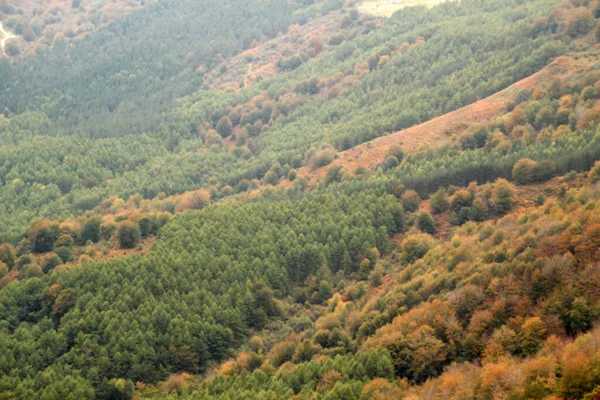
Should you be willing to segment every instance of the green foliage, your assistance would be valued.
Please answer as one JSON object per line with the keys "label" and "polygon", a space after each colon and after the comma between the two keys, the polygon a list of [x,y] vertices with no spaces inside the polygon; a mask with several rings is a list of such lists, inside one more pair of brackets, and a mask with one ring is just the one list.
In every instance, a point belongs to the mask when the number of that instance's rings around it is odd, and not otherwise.
{"label": "green foliage", "polygon": [[520,339],[520,350],[525,355],[533,355],[543,346],[544,327],[542,321],[536,317],[526,320],[521,328]]}
{"label": "green foliage", "polygon": [[401,163],[404,158],[404,153],[400,145],[392,145],[387,149],[386,154],[386,160],[390,158],[390,157],[394,157],[398,163],[398,164]]}
{"label": "green foliage", "polygon": [[0,262],[4,263],[9,269],[12,269],[15,263],[16,259],[16,251],[13,245],[9,243],[3,243],[0,247]]}
{"label": "green foliage", "polygon": [[428,235],[422,234],[409,234],[402,242],[402,248],[403,252],[406,262],[411,263],[425,256],[432,246],[433,242],[432,238]]}
{"label": "green foliage", "polygon": [[59,247],[72,247],[75,242],[73,238],[70,234],[63,234],[59,236],[59,237],[54,243],[54,247],[55,249]]}
{"label": "green foliage", "polygon": [[54,249],[54,252],[64,263],[72,261],[74,257],[74,253],[72,248],[67,246],[61,246],[63,247],[58,247]]}
{"label": "green foliage", "polygon": [[229,117],[225,116],[226,117],[221,118],[217,124],[216,127],[217,132],[224,138],[231,136],[233,129],[232,123]]}
{"label": "green foliage", "polygon": [[[332,0],[314,3],[276,1],[269,4],[230,0],[199,5],[181,0],[165,0],[113,22],[112,27],[89,33],[74,46],[58,46],[22,60],[0,63],[0,108],[8,117],[0,125],[0,159],[5,160],[0,172],[0,240],[16,243],[31,220],[38,218],[63,219],[97,207],[113,194],[125,200],[136,193],[146,199],[182,193],[217,183],[234,187],[243,180],[262,179],[274,162],[290,160],[328,142],[341,150],[465,106],[535,72],[565,50],[560,43],[541,35],[531,37],[531,23],[538,17],[547,15],[556,5],[554,0],[511,1],[492,5],[475,2],[445,4],[430,10],[419,8],[402,10],[380,27],[369,28],[370,33],[342,32],[347,42],[340,59],[334,50],[303,64],[294,71],[267,78],[235,93],[208,87],[216,71],[229,62],[229,57],[250,47],[253,40],[264,42],[292,24],[339,7],[341,2]],[[349,71],[375,54],[390,58],[343,90],[345,95],[327,99],[311,90],[288,103],[288,96],[296,85],[333,76],[337,71]],[[248,156],[238,157],[226,146],[205,146],[204,139],[225,117],[230,119],[234,132],[246,130],[257,138],[248,144]],[[489,167],[480,169],[479,175],[489,174]],[[404,166],[401,153],[392,154]],[[155,36],[154,32],[170,32],[165,36]],[[406,51],[391,51],[406,45]],[[427,38],[416,46],[418,37]],[[224,28],[234,21],[234,29]],[[501,43],[507,37],[511,46]],[[330,162],[330,153],[322,162]],[[250,101],[260,95],[261,101]]]}
{"label": "green foliage", "polygon": [[439,214],[447,210],[450,204],[448,198],[446,190],[441,188],[433,194],[430,198],[429,206],[431,210],[434,214]]}
{"label": "green foliage", "polygon": [[516,201],[516,191],[513,185],[507,181],[502,179],[495,183],[493,200],[495,211],[501,215],[506,213],[512,209]]}
{"label": "green foliage", "polygon": [[416,220],[416,225],[418,229],[425,233],[431,234],[435,234],[435,222],[431,215],[426,211],[422,211],[417,214]]}
{"label": "green foliage", "polygon": [[387,157],[383,164],[383,169],[386,171],[394,168],[398,166],[400,164],[399,163],[398,159],[394,156],[390,156],[388,157]]}
{"label": "green foliage", "polygon": [[343,167],[339,165],[335,165],[335,166],[330,167],[327,171],[325,179],[325,183],[328,185],[334,182],[339,182],[342,180],[343,174]]}
{"label": "green foliage", "polygon": [[[344,31],[334,34],[316,59],[291,51],[283,54],[278,67],[285,72],[230,92],[217,89],[236,63],[230,59],[260,41],[268,55],[270,39],[293,23],[312,23],[311,16],[339,7],[340,1],[207,1],[162,0],[65,46],[61,44],[25,59],[0,62],[0,107],[8,118],[0,119],[0,240],[19,242],[19,257],[11,246],[0,246],[1,275],[10,277],[9,262],[23,279],[0,288],[0,392],[9,398],[130,398],[136,381],[154,384],[179,371],[200,374],[235,353],[249,335],[265,334],[264,344],[237,361],[240,373],[215,376],[171,396],[205,398],[360,398],[369,379],[397,389],[396,376],[418,383],[439,375],[450,363],[481,359],[489,336],[514,354],[534,355],[546,339],[545,324],[525,314],[543,308],[548,320],[571,335],[588,330],[596,318],[593,291],[564,277],[593,275],[581,261],[598,246],[564,240],[561,234],[580,241],[583,223],[542,225],[550,212],[516,225],[509,216],[487,234],[474,222],[452,229],[457,239],[433,241],[435,222],[426,210],[408,218],[418,229],[402,237],[401,250],[388,236],[406,229],[405,212],[415,212],[428,194],[434,215],[451,209],[450,222],[480,221],[510,212],[517,202],[514,187],[502,180],[481,196],[475,186],[446,192],[442,187],[511,178],[519,183],[538,182],[569,170],[586,171],[600,156],[600,139],[594,128],[577,129],[575,108],[558,112],[558,102],[520,95],[532,138],[512,140],[511,131],[500,123],[468,130],[454,144],[405,156],[399,145],[389,149],[381,169],[372,176],[344,174],[340,164],[328,168],[325,185],[307,193],[301,180],[290,189],[271,188],[245,202],[244,196],[209,206],[210,201],[255,189],[260,181],[275,186],[283,176],[292,180],[305,159],[314,168],[331,164],[338,150],[426,121],[485,97],[537,71],[563,52],[560,11],[549,16],[556,0],[450,2],[433,8],[408,7],[366,29],[357,13],[342,18]],[[135,248],[142,237],[159,234],[150,251],[50,273],[59,263],[73,260],[73,243],[116,239],[122,248]],[[89,216],[125,202],[143,210],[160,205],[161,210],[199,209],[172,218],[136,214],[117,217],[118,224]],[[577,252],[577,272],[556,273],[537,255],[556,250]],[[567,33],[576,37],[590,32],[589,15],[581,8],[567,20]],[[22,239],[24,228],[38,218],[79,220],[81,227],[68,232],[46,219],[33,223]],[[326,312],[334,313],[337,326],[324,328],[311,322]],[[382,266],[399,274],[382,286]],[[572,374],[567,396],[582,396]],[[368,278],[375,291],[362,281],[337,294],[349,281]],[[590,89],[576,101],[595,101]],[[54,249],[55,254],[30,256],[27,251],[44,252]],[[183,193],[176,201],[152,201]],[[559,85],[554,100],[571,86]],[[575,95],[589,85],[574,84]],[[371,348],[368,340],[386,338]],[[269,361],[261,366],[263,346]],[[289,361],[299,365],[274,370]],[[398,320],[418,313],[419,320]],[[290,341],[270,347],[284,336]],[[518,236],[531,227],[530,237]]]}
{"label": "green foliage", "polygon": [[101,230],[102,218],[99,216],[94,216],[85,220],[82,227],[81,238],[83,243],[90,241],[94,243],[100,241],[101,237]]}
{"label": "green foliage", "polygon": [[325,166],[329,164],[333,161],[335,154],[335,152],[331,150],[326,149],[321,151],[317,153],[315,161],[315,165],[317,168]]}
{"label": "green foliage", "polygon": [[133,222],[129,221],[123,221],[118,224],[116,231],[116,236],[118,241],[121,248],[135,248],[138,244],[141,238],[141,233],[139,225]]}
{"label": "green foliage", "polygon": [[593,167],[589,172],[588,174],[588,178],[591,184],[598,182],[599,180],[600,182],[600,162],[596,162]]}
{"label": "green foliage", "polygon": [[151,218],[146,215],[141,217],[136,221],[139,227],[141,237],[147,237],[152,233],[153,229],[153,222]]}
{"label": "green foliage", "polygon": [[[386,237],[396,229],[394,211],[397,204],[395,197],[378,190],[366,190],[351,195],[337,194],[311,195],[295,200],[269,201],[208,207],[204,210],[186,212],[174,218],[162,228],[155,244],[147,254],[99,262],[87,261],[86,266],[43,276],[38,280],[25,280],[0,290],[0,317],[3,322],[0,336],[13,361],[0,366],[1,375],[16,368],[24,372],[24,379],[32,378],[46,368],[72,366],[94,390],[97,397],[108,397],[114,387],[107,382],[116,376],[127,381],[155,382],[165,377],[161,370],[165,368],[166,373],[178,371],[201,372],[213,361],[221,360],[240,344],[250,328],[260,329],[271,320],[281,317],[282,311],[274,297],[289,295],[292,282],[301,283],[325,264],[334,272],[348,267],[351,272],[359,267],[351,260],[359,260],[381,241],[380,232]],[[57,343],[47,346],[50,355],[42,361],[37,360],[37,344],[43,347],[41,340],[28,335],[28,350],[22,354],[19,346],[24,340],[19,332],[33,327],[53,337]],[[116,235],[122,245],[129,245],[140,236],[139,225],[127,220],[119,223]],[[320,347],[308,341],[295,347],[293,358],[300,362],[309,360],[320,351]],[[38,277],[33,257],[21,256],[17,268]],[[333,288],[325,282],[317,288],[321,301],[330,296]],[[94,348],[95,357],[81,357],[90,347]],[[71,346],[61,345],[70,337],[76,338]],[[10,388],[18,387],[20,379],[12,381]],[[60,315],[55,324],[44,322]],[[29,313],[39,306],[36,318]],[[278,362],[289,359],[289,355],[278,358]]]}
{"label": "green foliage", "polygon": [[421,202],[421,199],[417,192],[413,190],[408,190],[402,195],[401,200],[402,205],[404,209],[409,212],[413,212],[417,210]]}

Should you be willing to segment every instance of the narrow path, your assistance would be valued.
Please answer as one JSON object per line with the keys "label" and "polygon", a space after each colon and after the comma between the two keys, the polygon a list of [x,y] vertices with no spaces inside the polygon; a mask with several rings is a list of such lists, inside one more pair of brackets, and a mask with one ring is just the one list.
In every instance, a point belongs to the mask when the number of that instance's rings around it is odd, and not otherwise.
{"label": "narrow path", "polygon": [[8,40],[18,37],[10,32],[5,31],[1,22],[0,23],[0,47],[4,53],[4,51],[5,45]]}

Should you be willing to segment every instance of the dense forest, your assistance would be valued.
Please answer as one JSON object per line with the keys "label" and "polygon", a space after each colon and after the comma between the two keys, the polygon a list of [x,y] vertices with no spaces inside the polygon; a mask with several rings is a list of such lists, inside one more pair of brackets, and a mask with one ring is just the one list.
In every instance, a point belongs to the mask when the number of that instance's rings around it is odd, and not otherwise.
{"label": "dense forest", "polygon": [[[486,3],[450,3],[429,11],[423,7],[400,12],[379,29],[354,30],[351,15],[349,25],[338,34],[342,43],[312,58],[304,48],[298,57],[311,61],[253,85],[237,93],[204,88],[171,104],[163,95],[173,99],[201,86],[201,76],[191,66],[180,65],[156,79],[158,87],[124,73],[126,65],[140,63],[159,75],[145,56],[163,53],[147,46],[168,46],[165,59],[173,63],[183,40],[177,45],[157,44],[147,32],[130,29],[128,35],[121,35],[123,27],[111,24],[74,46],[63,49],[58,46],[48,53],[21,61],[0,63],[3,96],[0,107],[15,115],[0,121],[2,163],[0,176],[2,204],[2,240],[15,241],[32,218],[64,218],[94,208],[111,195],[126,199],[137,193],[148,200],[204,187],[220,198],[223,187],[246,187],[245,180],[262,179],[274,168],[280,178],[292,168],[311,163],[323,145],[330,144],[342,149],[437,116],[486,96],[537,70],[564,51],[551,22],[534,32],[532,21],[552,10],[553,1],[537,1],[535,7],[517,2],[491,6]],[[119,25],[135,18],[137,29],[154,29],[164,18],[174,18],[178,14],[158,12],[171,3],[166,1],[126,17]],[[107,43],[143,37],[139,55],[129,51],[118,54]],[[90,49],[106,42],[106,62],[87,60],[77,52],[98,58]],[[295,18],[332,7],[331,1],[310,6]],[[66,50],[78,62],[72,65],[72,73],[66,73],[62,65]],[[102,79],[104,89],[82,88],[79,84]],[[219,58],[245,48],[231,38],[232,49]],[[201,7],[188,2],[181,12],[193,16],[186,7]],[[189,88],[180,92],[176,90],[179,80]],[[121,104],[108,108],[106,97]],[[135,105],[135,101],[143,102],[156,100],[156,104]],[[247,34],[256,40],[262,37],[250,30]],[[248,20],[240,29],[257,26]],[[152,77],[141,69],[138,77]],[[244,17],[265,16],[259,11]],[[206,44],[187,37],[196,46]],[[488,30],[490,23],[503,31]],[[278,11],[269,4],[269,13]],[[144,25],[142,17],[152,20]],[[271,27],[275,18],[267,18]],[[91,63],[95,68],[82,68]]]}
{"label": "dense forest", "polygon": [[[468,0],[400,9],[386,20],[362,12],[361,3],[332,0],[204,1],[158,0],[131,3],[119,14],[102,14],[87,1],[71,3],[72,14],[95,21],[84,33],[62,34],[33,51],[0,59],[0,399],[587,399],[600,397],[600,290],[600,213],[600,3],[575,0]],[[48,17],[56,14],[66,26],[71,14],[15,7],[7,0],[0,3],[7,29],[34,30],[25,15],[47,18],[43,29],[62,26]],[[397,139],[403,131],[433,119],[437,142],[421,137]],[[476,116],[469,121],[449,121],[459,108]],[[359,163],[362,151],[373,155],[367,166]]]}

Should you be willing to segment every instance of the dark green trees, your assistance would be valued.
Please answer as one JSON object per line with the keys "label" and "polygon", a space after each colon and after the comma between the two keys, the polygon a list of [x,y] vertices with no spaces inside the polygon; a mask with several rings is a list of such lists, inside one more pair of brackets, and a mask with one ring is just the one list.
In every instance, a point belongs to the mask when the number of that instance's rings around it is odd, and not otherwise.
{"label": "dark green trees", "polygon": [[216,126],[216,129],[219,134],[224,138],[225,138],[232,135],[233,129],[232,123],[229,117],[227,116],[226,116],[219,120],[219,121]]}
{"label": "dark green trees", "polygon": [[118,224],[116,232],[116,236],[120,246],[123,248],[135,248],[138,244],[141,238],[141,233],[139,225],[131,221],[123,221]]}
{"label": "dark green trees", "polygon": [[99,216],[94,216],[86,219],[82,224],[81,239],[83,243],[90,241],[94,243],[98,242],[101,238],[101,231],[100,226],[101,228],[102,218]]}
{"label": "dark green trees", "polygon": [[58,236],[58,223],[46,220],[40,220],[30,226],[27,235],[31,242],[33,251],[39,253],[47,252],[53,249],[54,243]]}

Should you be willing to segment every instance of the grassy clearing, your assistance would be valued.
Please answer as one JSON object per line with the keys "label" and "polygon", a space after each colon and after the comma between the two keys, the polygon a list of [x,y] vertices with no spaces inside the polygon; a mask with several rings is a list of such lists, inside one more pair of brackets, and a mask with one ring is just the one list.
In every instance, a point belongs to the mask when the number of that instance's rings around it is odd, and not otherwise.
{"label": "grassy clearing", "polygon": [[368,0],[361,3],[358,7],[359,11],[365,13],[388,18],[395,12],[400,9],[406,7],[423,5],[429,7],[431,7],[449,0]]}

